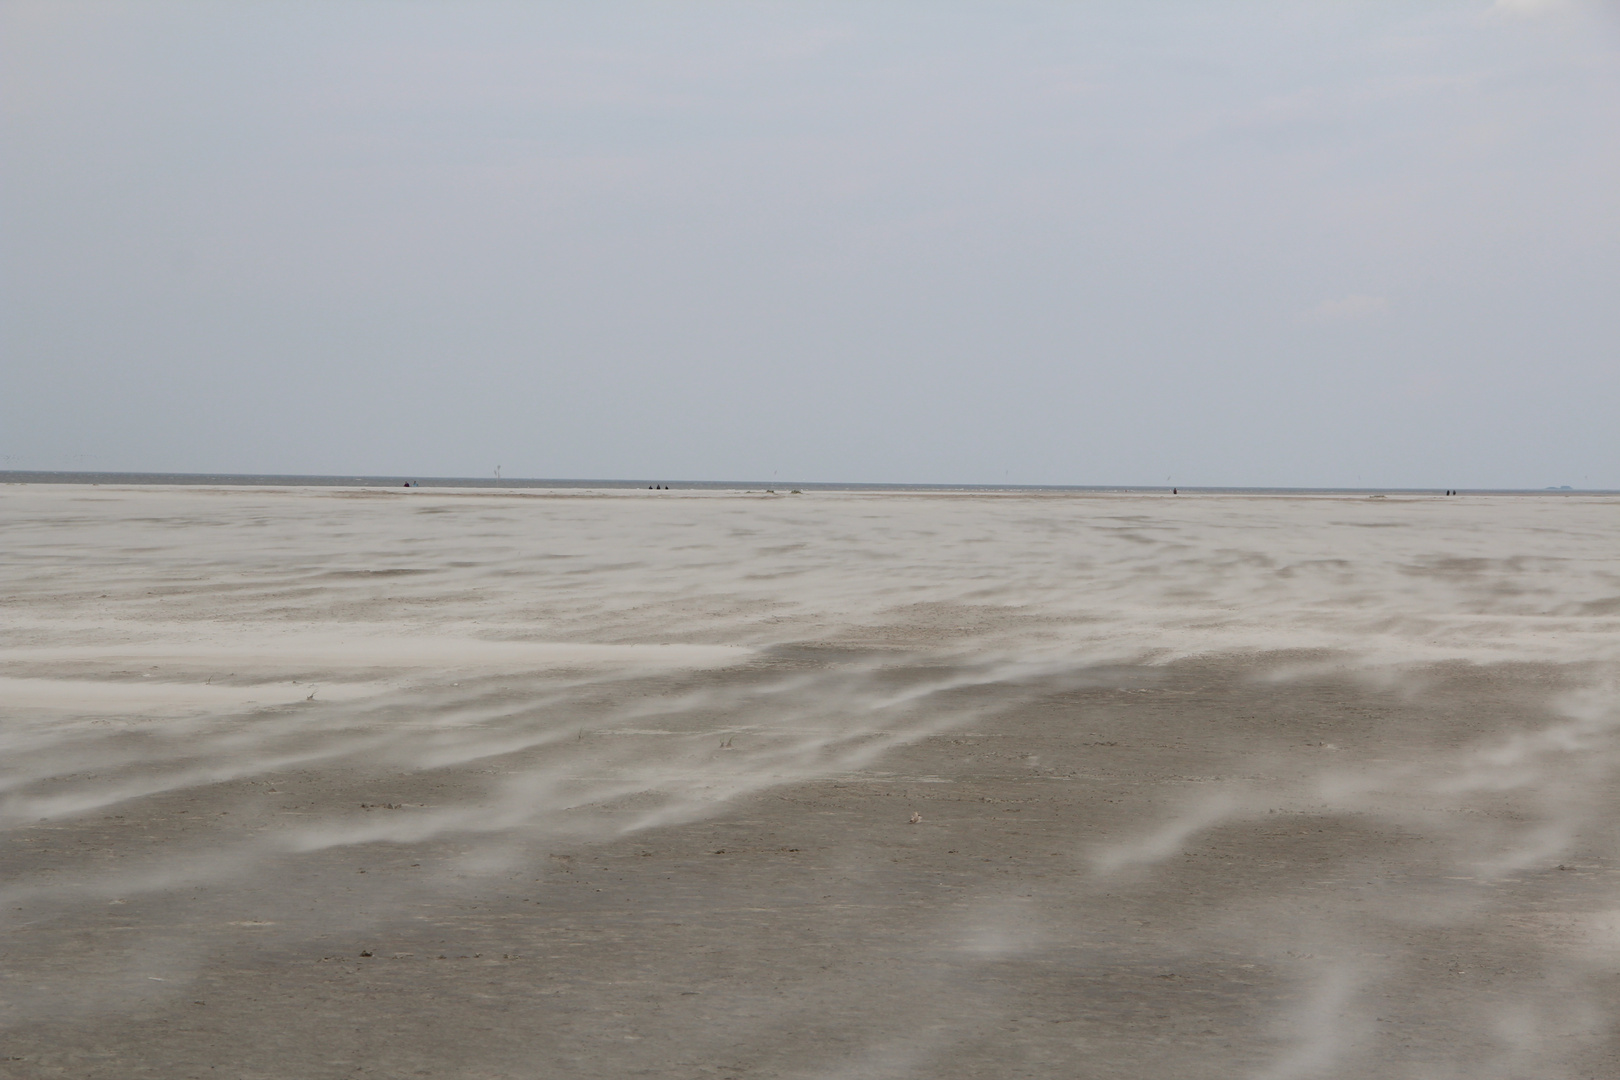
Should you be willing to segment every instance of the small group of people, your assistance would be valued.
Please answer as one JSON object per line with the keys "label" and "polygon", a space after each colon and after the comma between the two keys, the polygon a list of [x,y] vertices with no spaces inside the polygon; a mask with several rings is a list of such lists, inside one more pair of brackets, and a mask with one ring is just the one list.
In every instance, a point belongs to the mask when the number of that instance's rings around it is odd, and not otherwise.
{"label": "small group of people", "polygon": [[649,485],[648,490],[669,490],[668,485],[653,484],[655,485]]}

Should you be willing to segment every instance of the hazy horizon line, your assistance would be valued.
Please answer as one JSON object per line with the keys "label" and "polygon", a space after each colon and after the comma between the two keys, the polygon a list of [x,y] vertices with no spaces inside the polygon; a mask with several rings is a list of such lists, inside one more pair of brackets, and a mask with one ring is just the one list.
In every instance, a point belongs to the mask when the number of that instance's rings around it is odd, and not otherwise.
{"label": "hazy horizon line", "polygon": [[1117,493],[1142,492],[1221,494],[1226,493],[1393,493],[1442,495],[1449,491],[1460,495],[1555,494],[1618,495],[1620,490],[1553,485],[1540,488],[1500,488],[1428,486],[1343,486],[1207,484],[981,484],[973,483],[686,479],[641,478],[485,477],[333,473],[329,474],[128,471],[109,470],[0,470],[0,484],[54,483],[77,484],[125,483],[164,486],[366,486],[460,488],[590,488],[690,490],[837,491],[1032,491]]}

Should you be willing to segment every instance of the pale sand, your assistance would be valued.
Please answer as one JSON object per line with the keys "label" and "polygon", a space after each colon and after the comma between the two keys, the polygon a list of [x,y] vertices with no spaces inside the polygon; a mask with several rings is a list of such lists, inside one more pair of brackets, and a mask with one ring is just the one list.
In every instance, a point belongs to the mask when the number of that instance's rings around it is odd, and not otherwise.
{"label": "pale sand", "polygon": [[1620,901],[1615,882],[1620,646],[1619,501],[1585,498],[1406,498],[534,492],[0,487],[0,866],[5,918],[0,1075],[84,1077],[1591,1077],[1620,1075]]}

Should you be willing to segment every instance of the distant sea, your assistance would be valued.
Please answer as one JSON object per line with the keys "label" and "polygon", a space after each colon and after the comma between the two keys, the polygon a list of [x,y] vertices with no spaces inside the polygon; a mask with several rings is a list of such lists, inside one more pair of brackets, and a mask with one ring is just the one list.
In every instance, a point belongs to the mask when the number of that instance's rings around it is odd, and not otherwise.
{"label": "distant sea", "polygon": [[[1447,488],[1216,487],[1185,486],[854,483],[750,480],[574,479],[542,478],[252,474],[34,471],[0,471],[0,484],[166,485],[179,486],[394,487],[516,489],[646,489],[658,484],[671,490],[760,491],[869,491],[1147,493],[1179,491],[1191,494],[1334,494],[1441,495]],[[1605,489],[1579,489],[1563,486],[1534,489],[1448,489],[1469,495],[1617,495],[1620,491]]]}

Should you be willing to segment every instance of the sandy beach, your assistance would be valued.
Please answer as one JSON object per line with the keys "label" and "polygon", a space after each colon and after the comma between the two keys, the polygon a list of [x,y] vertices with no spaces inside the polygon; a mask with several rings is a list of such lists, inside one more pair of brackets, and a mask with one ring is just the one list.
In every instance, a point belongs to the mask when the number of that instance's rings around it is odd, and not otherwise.
{"label": "sandy beach", "polygon": [[1620,499],[1580,496],[1400,497],[113,487],[0,486],[0,926],[0,1076],[19,1078],[903,1078],[1579,1078],[1620,1076],[1620,737],[1620,566],[1614,559]]}

